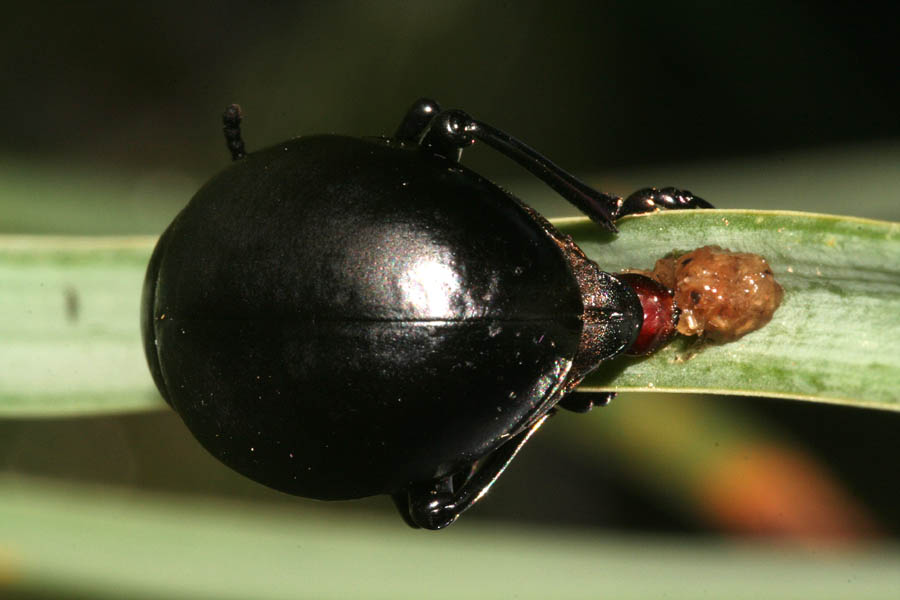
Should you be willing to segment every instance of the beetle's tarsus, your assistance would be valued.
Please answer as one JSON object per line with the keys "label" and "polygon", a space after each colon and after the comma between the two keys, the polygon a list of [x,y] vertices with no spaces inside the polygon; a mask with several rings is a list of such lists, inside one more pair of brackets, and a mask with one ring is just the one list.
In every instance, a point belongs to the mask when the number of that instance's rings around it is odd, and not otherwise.
{"label": "beetle's tarsus", "polygon": [[223,130],[227,147],[234,162],[245,157],[245,147],[244,142],[241,136],[240,125],[242,118],[242,112],[239,104],[231,104],[225,110],[223,114]]}
{"label": "beetle's tarsus", "polygon": [[627,215],[648,213],[660,210],[671,210],[713,208],[711,204],[701,198],[694,196],[690,191],[669,187],[659,189],[650,187],[639,190],[633,193],[625,199],[620,201],[614,215],[616,220]]}

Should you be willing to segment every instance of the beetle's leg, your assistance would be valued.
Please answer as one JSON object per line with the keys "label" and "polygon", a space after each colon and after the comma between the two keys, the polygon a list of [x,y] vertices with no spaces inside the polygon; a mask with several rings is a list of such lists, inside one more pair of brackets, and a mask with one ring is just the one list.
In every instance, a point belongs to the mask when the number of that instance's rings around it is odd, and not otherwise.
{"label": "beetle's leg", "polygon": [[429,98],[419,98],[408,110],[395,133],[394,137],[399,140],[418,143],[424,133],[433,119],[440,111],[440,107],[437,102]]}
{"label": "beetle's leg", "polygon": [[230,104],[223,113],[223,129],[227,147],[231,154],[233,162],[245,157],[245,149],[244,142],[241,136],[240,125],[242,118],[242,112],[239,104]]}
{"label": "beetle's leg", "polygon": [[617,219],[632,214],[639,214],[663,210],[691,209],[702,208],[714,208],[709,202],[693,195],[690,191],[669,187],[660,189],[654,188],[645,188],[635,192],[622,201],[613,216]]}
{"label": "beetle's leg", "polygon": [[[549,416],[545,414],[535,423],[509,440],[492,453],[481,460],[477,468],[458,490],[454,490],[452,475],[439,478],[423,484],[414,485],[409,488],[407,504],[410,518],[416,526],[432,530],[441,529],[453,523],[462,513],[473,505],[485,495],[511,462],[518,452]],[[397,506],[402,509],[400,501]]]}
{"label": "beetle's leg", "polygon": [[599,192],[565,171],[524,143],[493,127],[474,119],[464,112],[457,110],[449,110],[440,113],[432,122],[421,143],[423,147],[452,160],[459,160],[462,149],[479,140],[515,161],[547,184],[565,199],[607,230],[616,231],[613,217],[621,201],[617,196]]}
{"label": "beetle's leg", "polygon": [[577,393],[571,393],[564,397],[557,405],[562,408],[577,413],[586,413],[595,407],[602,407],[608,405],[612,399],[617,395],[613,392],[589,393],[591,392],[579,392]]}

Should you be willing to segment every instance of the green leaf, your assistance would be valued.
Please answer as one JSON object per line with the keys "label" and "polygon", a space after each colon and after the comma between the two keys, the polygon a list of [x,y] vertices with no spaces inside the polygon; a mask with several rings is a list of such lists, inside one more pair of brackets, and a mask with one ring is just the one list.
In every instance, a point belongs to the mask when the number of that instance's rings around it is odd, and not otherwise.
{"label": "green leaf", "polygon": [[622,358],[609,362],[585,381],[582,390],[705,392],[790,398],[900,410],[900,224],[895,223],[808,213],[776,211],[717,210],[713,211],[673,211],[623,219],[618,236],[605,233],[585,219],[566,219],[557,222],[600,266],[611,273],[625,268],[651,269],[657,259],[673,251],[686,251],[709,244],[765,256],[786,293],[770,324],[732,343],[710,346],[682,337],[658,353],[643,359]]}
{"label": "green leaf", "polygon": [[850,552],[810,552],[800,549],[709,540],[667,540],[617,536],[585,530],[515,527],[469,517],[445,531],[430,532],[405,528],[392,513],[360,515],[341,505],[298,500],[289,509],[209,499],[158,495],[96,487],[63,486],[7,477],[0,479],[0,597],[59,598],[275,599],[420,598],[455,600],[459,598],[667,598],[671,599],[892,598],[900,586],[899,553],[897,547],[875,545]]}
{"label": "green leaf", "polygon": [[110,238],[98,237],[0,236],[0,406],[0,417],[54,416],[129,411],[160,407],[164,405],[154,387],[144,360],[139,329],[139,305],[143,276],[155,239],[151,237]]}
{"label": "green leaf", "polygon": [[[665,253],[710,244],[765,255],[785,289],[785,299],[769,325],[731,344],[701,347],[682,339],[650,358],[613,360],[585,382],[584,389],[690,391],[771,396],[900,409],[900,242],[897,223],[800,213],[749,211],[693,211],[664,213],[622,220],[619,235],[606,234],[584,218],[557,221],[605,269],[648,268]],[[164,406],[155,390],[143,357],[138,318],[143,273],[155,240],[150,237],[90,237],[0,236],[0,417],[54,416],[154,409]]]}

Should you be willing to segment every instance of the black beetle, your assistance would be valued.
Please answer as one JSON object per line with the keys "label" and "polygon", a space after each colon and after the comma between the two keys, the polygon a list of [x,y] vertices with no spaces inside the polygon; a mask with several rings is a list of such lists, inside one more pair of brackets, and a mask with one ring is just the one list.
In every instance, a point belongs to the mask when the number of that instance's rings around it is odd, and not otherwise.
{"label": "black beetle", "polygon": [[463,148],[479,140],[513,158],[609,231],[615,231],[614,220],[626,214],[664,208],[709,207],[705,201],[678,190],[642,190],[625,200],[593,190],[514,138],[459,111],[440,111],[435,102],[424,98],[413,104],[393,138],[356,138],[328,135],[301,137],[245,156],[238,107],[229,107],[224,118],[226,139],[235,162],[204,185],[161,236],[149,264],[143,290],[141,325],[146,355],[157,387],[206,450],[242,474],[281,491],[317,499],[346,499],[390,493],[408,524],[431,529],[444,528],[481,497],[557,405],[584,412],[592,403],[568,395],[595,366],[630,349],[643,323],[642,303],[634,289],[589,261],[571,239],[513,196],[458,163]]}

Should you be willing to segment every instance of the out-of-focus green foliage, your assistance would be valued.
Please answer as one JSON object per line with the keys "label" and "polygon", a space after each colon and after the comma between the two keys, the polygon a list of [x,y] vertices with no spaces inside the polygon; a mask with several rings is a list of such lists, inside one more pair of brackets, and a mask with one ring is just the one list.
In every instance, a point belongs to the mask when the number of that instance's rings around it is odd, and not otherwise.
{"label": "out-of-focus green foliage", "polygon": [[599,537],[583,531],[505,527],[474,520],[437,533],[410,530],[395,521],[360,514],[332,519],[333,508],[307,506],[304,512],[217,501],[142,494],[111,489],[55,485],[5,478],[0,479],[0,596],[21,590],[58,598],[276,599],[415,598],[562,598],[727,598],[731,599],[850,598],[857,600],[890,598],[900,586],[900,549],[876,546],[864,551],[815,554],[722,542]]}

